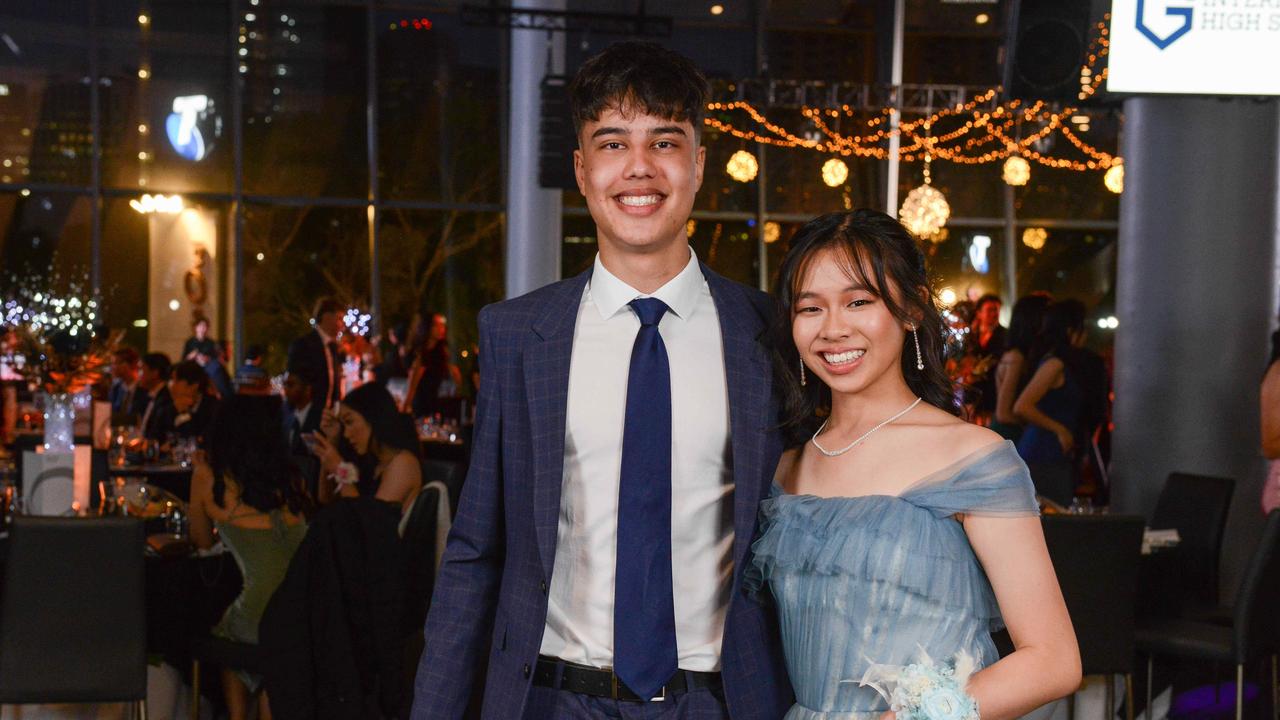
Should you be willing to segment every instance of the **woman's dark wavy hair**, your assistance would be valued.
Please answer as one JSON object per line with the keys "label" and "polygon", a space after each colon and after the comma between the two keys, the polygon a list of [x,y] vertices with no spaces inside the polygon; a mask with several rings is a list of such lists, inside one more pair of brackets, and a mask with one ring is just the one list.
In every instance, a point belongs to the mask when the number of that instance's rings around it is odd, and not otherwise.
{"label": "woman's dark wavy hair", "polygon": [[362,416],[371,429],[371,438],[368,450],[364,455],[359,454],[343,439],[340,444],[340,450],[345,458],[353,462],[359,470],[361,483],[372,481],[377,464],[377,450],[383,447],[406,451],[419,458],[419,440],[411,417],[400,412],[390,392],[380,383],[366,383],[346,395],[340,403]]}
{"label": "woman's dark wavy hair", "polygon": [[1039,340],[1033,348],[1031,361],[1028,365],[1032,372],[1048,357],[1053,356],[1061,360],[1068,370],[1078,371],[1082,352],[1071,344],[1071,334],[1084,330],[1087,310],[1084,304],[1077,300],[1065,299],[1051,303],[1045,311]]}
{"label": "woman's dark wavy hair", "polygon": [[924,258],[917,241],[901,223],[880,211],[862,209],[823,215],[807,223],[796,234],[779,270],[774,296],[778,304],[777,320],[770,331],[776,375],[779,379],[785,403],[784,427],[796,442],[811,433],[831,405],[831,389],[814,373],[807,373],[807,385],[800,385],[799,354],[792,337],[793,302],[805,275],[819,253],[833,250],[851,279],[865,286],[884,303],[893,317],[904,324],[916,325],[925,368],[918,371],[912,333],[906,333],[901,354],[901,369],[909,389],[926,402],[953,414],[958,414],[952,384],[944,370],[943,354],[945,326],[929,282]]}
{"label": "woman's dark wavy hair", "polygon": [[220,503],[225,485],[225,478],[230,477],[238,487],[241,502],[264,513],[284,507],[296,513],[303,509],[304,499],[299,491],[301,476],[290,454],[282,428],[282,405],[279,397],[233,394],[220,403],[212,421],[207,439],[208,456],[215,480],[214,500]]}
{"label": "woman's dark wavy hair", "polygon": [[1010,322],[1006,337],[1006,349],[1016,349],[1023,353],[1024,357],[1029,357],[1040,336],[1045,314],[1052,300],[1049,295],[1042,293],[1035,293],[1019,298],[1012,309]]}

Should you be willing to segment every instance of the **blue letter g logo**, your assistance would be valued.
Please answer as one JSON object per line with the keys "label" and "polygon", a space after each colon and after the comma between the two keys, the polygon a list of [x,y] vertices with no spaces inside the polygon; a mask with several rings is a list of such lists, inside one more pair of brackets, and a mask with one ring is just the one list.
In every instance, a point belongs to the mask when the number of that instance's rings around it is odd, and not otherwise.
{"label": "blue letter g logo", "polygon": [[1189,31],[1192,26],[1192,20],[1193,8],[1189,7],[1165,8],[1165,15],[1172,17],[1182,16],[1182,25],[1171,33],[1162,38],[1150,29],[1145,22],[1145,0],[1137,0],[1136,23],[1136,28],[1140,32],[1162,51]]}

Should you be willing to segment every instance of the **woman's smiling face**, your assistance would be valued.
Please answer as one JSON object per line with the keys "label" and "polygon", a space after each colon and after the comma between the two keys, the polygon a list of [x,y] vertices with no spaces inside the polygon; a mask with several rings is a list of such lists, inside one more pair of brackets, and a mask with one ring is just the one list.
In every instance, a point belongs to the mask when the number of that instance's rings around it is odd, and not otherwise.
{"label": "woman's smiling face", "polygon": [[[850,260],[839,250],[822,249],[809,260],[796,289],[792,309],[792,336],[803,363],[836,393],[854,394],[866,389],[891,373],[901,373],[901,357],[907,328],[890,311],[877,288],[866,286],[849,267]],[[875,274],[863,271],[862,276],[870,280]],[[897,288],[890,287],[889,292],[897,293]]]}

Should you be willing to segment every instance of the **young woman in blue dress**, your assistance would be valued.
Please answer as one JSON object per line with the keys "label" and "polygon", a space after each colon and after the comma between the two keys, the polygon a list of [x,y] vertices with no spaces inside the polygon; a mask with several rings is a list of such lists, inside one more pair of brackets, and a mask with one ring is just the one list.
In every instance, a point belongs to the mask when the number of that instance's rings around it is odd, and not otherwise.
{"label": "young woman in blue dress", "polygon": [[[1006,720],[1073,692],[1080,683],[1080,661],[1075,637],[1045,545],[1030,477],[1012,445],[988,429],[960,421],[942,363],[943,325],[915,239],[895,219],[876,211],[861,210],[821,216],[800,229],[780,270],[777,293],[783,315],[775,334],[779,384],[786,395],[794,444],[779,464],[773,496],[762,505],[762,525],[747,576],[748,590],[768,590],[777,606],[788,667],[798,697],[786,720],[906,720]],[[1007,624],[1016,651],[999,659],[989,633]]]}

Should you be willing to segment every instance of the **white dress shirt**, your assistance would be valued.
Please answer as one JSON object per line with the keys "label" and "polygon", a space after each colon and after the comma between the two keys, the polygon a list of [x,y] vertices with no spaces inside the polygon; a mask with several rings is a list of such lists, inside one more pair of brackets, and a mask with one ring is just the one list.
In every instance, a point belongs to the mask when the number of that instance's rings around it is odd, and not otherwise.
{"label": "white dress shirt", "polygon": [[[631,351],[641,323],[627,302],[644,295],[608,272],[598,258],[579,307],[570,365],[563,477],[557,545],[541,654],[595,667],[613,666],[614,596],[618,501],[626,397]],[[675,621],[680,669],[718,672],[723,631],[732,577],[733,498],[727,389],[720,325],[710,291],[693,252],[683,271],[651,295],[669,306],[659,325],[671,369],[672,424],[672,554]]]}

